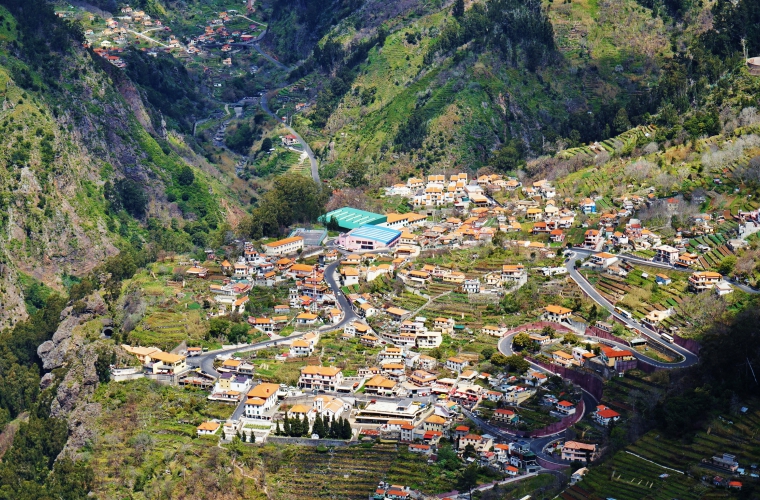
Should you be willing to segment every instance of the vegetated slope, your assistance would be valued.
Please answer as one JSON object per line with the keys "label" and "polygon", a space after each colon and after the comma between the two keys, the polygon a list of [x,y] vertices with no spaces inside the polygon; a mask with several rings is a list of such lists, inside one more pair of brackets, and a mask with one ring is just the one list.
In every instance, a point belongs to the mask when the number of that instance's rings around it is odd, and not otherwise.
{"label": "vegetated slope", "polygon": [[[204,245],[209,233],[224,221],[205,174],[188,166],[172,148],[184,151],[180,137],[150,135],[156,130],[132,82],[102,59],[81,47],[82,39],[77,28],[55,17],[50,6],[42,1],[3,0],[0,25],[0,93],[3,101],[0,110],[0,133],[5,138],[0,158],[0,225],[5,236],[0,243],[2,281],[0,327],[26,317],[17,273],[21,272],[60,289],[65,275],[83,275],[120,248],[140,247],[149,241],[153,250],[192,250],[194,244]],[[179,221],[172,228],[164,227],[171,217]],[[199,226],[205,236],[194,238]],[[147,229],[137,221],[148,221]],[[184,218],[195,222],[180,223]]]}
{"label": "vegetated slope", "polygon": [[272,0],[268,31],[264,41],[265,46],[275,52],[281,61],[287,64],[294,63],[307,57],[324,34],[340,21],[353,13],[364,4],[366,0]]}
{"label": "vegetated slope", "polygon": [[336,174],[351,160],[372,164],[372,173],[402,172],[412,166],[427,169],[446,167],[477,167],[492,163],[501,170],[513,169],[524,157],[550,153],[571,145],[612,136],[645,119],[645,113],[654,111],[648,87],[655,82],[658,70],[670,53],[668,30],[661,19],[632,0],[620,2],[575,2],[542,7],[540,2],[476,1],[458,18],[452,15],[450,6],[428,11],[412,8],[381,26],[390,34],[354,66],[350,79],[339,68],[350,67],[354,48],[380,28],[356,29],[346,20],[331,31],[315,50],[315,59],[337,42],[348,53],[342,64],[322,65],[344,81],[342,85],[331,84],[319,97],[315,111],[298,125],[305,132],[311,131],[314,144],[328,146],[322,152],[326,175]]}

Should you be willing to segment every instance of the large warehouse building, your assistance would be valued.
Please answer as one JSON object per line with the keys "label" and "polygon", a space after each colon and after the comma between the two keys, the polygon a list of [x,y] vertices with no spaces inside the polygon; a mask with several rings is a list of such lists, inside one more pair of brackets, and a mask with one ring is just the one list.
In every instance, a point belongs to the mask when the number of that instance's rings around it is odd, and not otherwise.
{"label": "large warehouse building", "polygon": [[358,228],[365,225],[377,225],[387,222],[387,217],[383,215],[356,209],[349,207],[344,207],[330,212],[320,217],[319,221],[326,224],[333,219],[341,228],[350,230]]}
{"label": "large warehouse building", "polygon": [[350,251],[371,250],[375,250],[383,248],[393,248],[398,244],[402,233],[399,231],[385,227],[369,225],[365,225],[340,235],[336,241],[338,245]]}

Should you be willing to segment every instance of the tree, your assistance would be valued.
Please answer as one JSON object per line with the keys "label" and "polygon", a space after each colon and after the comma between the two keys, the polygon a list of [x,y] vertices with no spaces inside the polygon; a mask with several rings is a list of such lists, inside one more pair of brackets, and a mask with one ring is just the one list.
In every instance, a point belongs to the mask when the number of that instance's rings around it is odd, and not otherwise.
{"label": "tree", "polygon": [[505,144],[495,152],[489,162],[495,171],[504,173],[514,171],[523,163],[524,155],[524,148],[522,144],[519,140],[511,140],[509,143]]}
{"label": "tree", "polygon": [[520,310],[520,305],[517,299],[514,294],[506,294],[503,298],[500,304],[505,314],[514,314]]}
{"label": "tree", "polygon": [[269,151],[273,147],[273,143],[271,139],[272,138],[267,137],[265,138],[264,138],[261,144],[260,151],[265,152]]}
{"label": "tree", "polygon": [[343,439],[351,439],[353,434],[350,424],[349,420],[344,418],[343,421]]}
{"label": "tree", "polygon": [[617,113],[613,121],[613,126],[616,133],[620,134],[626,131],[631,128],[631,125],[626,109],[621,107]]}
{"label": "tree", "polygon": [[110,202],[111,207],[116,213],[123,208],[127,213],[135,218],[140,219],[144,216],[148,203],[148,197],[141,185],[130,179],[119,179],[115,184],[115,189],[110,194],[106,194],[106,198],[111,197]]}
{"label": "tree", "polygon": [[521,332],[514,336],[513,341],[513,346],[516,350],[521,351],[525,349],[531,349],[534,345],[534,341],[530,337],[528,333],[524,332]]}
{"label": "tree", "polygon": [[612,334],[619,337],[625,337],[627,332],[625,328],[622,324],[616,322],[613,326],[612,330]]}
{"label": "tree", "polygon": [[98,355],[95,365],[96,373],[100,382],[103,383],[110,381],[110,365],[115,364],[116,360],[115,352],[111,352],[109,356],[105,351],[100,351]]}
{"label": "tree", "polygon": [[500,367],[504,367],[508,365],[509,363],[507,356],[497,352],[491,356],[490,360],[493,365]]}
{"label": "tree", "polygon": [[508,357],[508,363],[512,370],[518,373],[522,373],[526,372],[529,368],[529,364],[520,354],[516,354]]}
{"label": "tree", "polygon": [[481,356],[486,360],[490,359],[495,352],[495,349],[491,347],[485,347],[481,352]]}
{"label": "tree", "polygon": [[731,255],[724,258],[720,263],[718,270],[719,273],[725,276],[731,275],[736,265],[737,257],[733,255]]}
{"label": "tree", "polygon": [[543,327],[542,331],[541,332],[542,334],[551,338],[553,338],[552,339],[556,337],[556,333],[554,329],[550,326],[546,325],[548,326]]}
{"label": "tree", "polygon": [[[477,485],[478,473],[478,467],[474,462],[467,467],[463,470],[457,482],[457,489],[460,491],[466,491],[471,492],[472,488]],[[465,449],[465,456],[467,456],[467,446]],[[469,448],[472,445],[468,445]],[[473,449],[473,455],[474,453],[474,447]]]}
{"label": "tree", "polygon": [[452,11],[452,15],[456,18],[459,19],[463,17],[465,12],[465,9],[464,0],[456,0],[453,7]]}
{"label": "tree", "polygon": [[237,323],[232,326],[227,334],[227,337],[230,342],[234,344],[244,342],[248,340],[248,336],[249,328],[247,324],[243,323]]}
{"label": "tree", "polygon": [[350,187],[357,188],[367,184],[366,177],[366,172],[367,168],[361,162],[354,160],[349,163],[345,168],[345,181]]}
{"label": "tree", "polygon": [[214,318],[210,320],[209,327],[209,333],[212,337],[217,338],[221,338],[226,336],[228,332],[230,327],[230,323],[227,319],[221,318]]}
{"label": "tree", "polygon": [[238,232],[256,239],[266,236],[277,236],[281,234],[282,229],[296,223],[306,223],[313,222],[323,213],[329,194],[325,188],[308,177],[297,174],[285,174],[275,179],[273,188],[262,196],[257,207],[253,210],[250,216],[243,219],[238,228]]}
{"label": "tree", "polygon": [[458,456],[450,443],[441,441],[441,444],[438,451],[438,464],[440,464],[444,470],[453,471],[459,469],[460,463]]}
{"label": "tree", "polygon": [[576,345],[580,343],[580,338],[576,335],[572,333],[568,333],[564,335],[563,340],[564,343],[569,344]]}
{"label": "tree", "polygon": [[178,178],[178,183],[182,186],[188,186],[194,183],[195,178],[194,174],[192,170],[189,166],[184,166],[180,171]]}
{"label": "tree", "polygon": [[317,415],[314,422],[313,427],[312,433],[320,436],[320,438],[325,438],[327,437],[325,428],[324,421],[321,415]]}

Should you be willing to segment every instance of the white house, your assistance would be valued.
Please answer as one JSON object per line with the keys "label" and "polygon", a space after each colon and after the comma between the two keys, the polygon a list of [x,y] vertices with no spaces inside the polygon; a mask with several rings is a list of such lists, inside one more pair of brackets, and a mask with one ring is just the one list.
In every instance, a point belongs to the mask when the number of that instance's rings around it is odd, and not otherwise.
{"label": "white house", "polygon": [[447,369],[457,372],[461,372],[463,369],[469,365],[468,361],[457,357],[451,357],[447,359],[447,360],[445,365]]}

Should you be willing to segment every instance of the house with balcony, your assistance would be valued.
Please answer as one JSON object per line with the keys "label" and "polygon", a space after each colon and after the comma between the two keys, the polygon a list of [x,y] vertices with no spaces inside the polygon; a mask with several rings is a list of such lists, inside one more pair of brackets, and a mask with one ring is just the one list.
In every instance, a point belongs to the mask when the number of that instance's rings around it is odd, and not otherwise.
{"label": "house with balcony", "polygon": [[596,213],[596,205],[595,201],[589,198],[585,198],[580,204],[579,207],[580,211],[585,214],[589,214]]}
{"label": "house with balcony", "polygon": [[562,459],[569,461],[578,461],[587,463],[596,459],[598,454],[596,444],[591,444],[583,443],[575,441],[566,441],[562,448]]}
{"label": "house with balcony", "polygon": [[556,351],[552,354],[552,358],[555,363],[562,366],[569,367],[579,363],[574,359],[572,355],[566,352],[559,350],[561,351]]}
{"label": "house with balcony", "polygon": [[564,400],[563,400],[556,403],[555,410],[556,412],[566,416],[570,415],[575,414],[576,410],[576,406],[574,403]]}
{"label": "house with balcony", "polygon": [[298,383],[298,387],[304,389],[312,389],[334,391],[343,381],[342,369],[335,367],[329,367],[310,365],[302,368]]}
{"label": "house with balcony", "polygon": [[502,281],[507,282],[515,282],[523,280],[528,276],[523,265],[518,264],[516,265],[502,265],[501,277]]}
{"label": "house with balcony", "polygon": [[262,419],[267,420],[271,420],[271,415],[266,414],[273,409],[277,402],[277,393],[280,387],[276,384],[270,383],[262,383],[252,388],[247,394],[247,398],[244,413],[246,417]]}
{"label": "house with balcony", "polygon": [[544,317],[549,321],[560,323],[564,320],[568,319],[572,314],[572,310],[561,306],[555,305],[549,305],[544,308]]}
{"label": "house with balcony", "polygon": [[450,370],[458,373],[464,370],[465,367],[469,366],[469,362],[461,358],[455,357],[449,357],[446,362],[445,367]]}
{"label": "house with balcony", "polygon": [[656,253],[654,257],[654,261],[665,263],[671,265],[675,265],[679,258],[679,250],[671,246],[667,245],[661,245],[654,248]]}
{"label": "house with balcony", "polygon": [[605,252],[601,252],[596,254],[591,255],[590,259],[590,263],[594,266],[601,269],[607,269],[612,265],[618,262],[618,257],[612,254]]}
{"label": "house with balcony", "polygon": [[442,344],[443,339],[440,331],[433,330],[429,330],[425,329],[425,330],[417,333],[415,339],[415,344],[418,348],[423,349],[430,349],[438,347]]}
{"label": "house with balcony", "polygon": [[599,405],[594,413],[593,412],[592,418],[599,424],[604,426],[608,426],[612,422],[616,422],[620,419],[621,415],[613,410],[604,405]]}
{"label": "house with balcony", "polygon": [[506,328],[503,328],[499,326],[491,325],[485,325],[481,330],[483,334],[499,337],[503,336],[506,332]]}
{"label": "house with balcony", "polygon": [[507,409],[495,409],[493,416],[493,420],[497,422],[509,424],[513,424],[519,421],[519,417],[513,410]]}
{"label": "house with balcony", "polygon": [[722,281],[722,275],[718,273],[709,271],[704,271],[702,272],[694,272],[689,278],[689,289],[695,292],[701,292],[713,288]]}
{"label": "house with balcony", "polygon": [[612,347],[602,346],[601,349],[600,359],[607,367],[615,367],[616,363],[620,361],[631,361],[636,359],[632,351]]}
{"label": "house with balcony", "polygon": [[397,382],[391,380],[381,375],[376,375],[364,384],[364,390],[365,394],[370,394],[382,396],[393,396],[398,386]]}
{"label": "house with balcony", "polygon": [[601,237],[600,231],[593,229],[588,229],[584,234],[584,246],[588,248],[594,248],[598,245],[601,240],[602,236]]}
{"label": "house with balcony", "polygon": [[152,374],[177,375],[188,370],[185,356],[178,355],[161,351],[150,353],[146,358],[147,364],[152,370]]}

